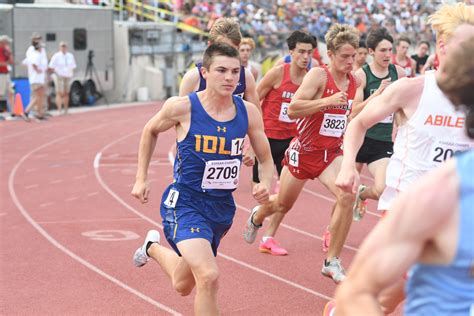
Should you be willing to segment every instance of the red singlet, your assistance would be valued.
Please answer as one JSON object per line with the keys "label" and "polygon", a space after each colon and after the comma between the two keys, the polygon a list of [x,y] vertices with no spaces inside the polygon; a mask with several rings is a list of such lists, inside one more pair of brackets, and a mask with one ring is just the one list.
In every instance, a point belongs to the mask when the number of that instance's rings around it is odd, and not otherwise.
{"label": "red singlet", "polygon": [[[355,79],[351,73],[348,74],[349,83],[347,91],[347,95],[348,104],[342,104],[330,109],[317,112],[311,115],[297,120],[298,139],[301,150],[309,152],[317,150],[332,149],[341,146],[343,141],[343,134],[347,125],[347,117],[351,112],[352,104],[357,88]],[[329,97],[339,92],[333,77],[327,67],[324,67],[327,77],[326,85],[321,98]]]}
{"label": "red singlet", "polygon": [[290,64],[283,64],[283,78],[281,84],[277,89],[273,89],[267,94],[262,103],[262,109],[265,133],[269,139],[286,139],[294,137],[297,134],[295,120],[291,120],[287,115],[288,107],[294,94],[299,87],[300,86],[295,84],[291,81],[290,70]]}

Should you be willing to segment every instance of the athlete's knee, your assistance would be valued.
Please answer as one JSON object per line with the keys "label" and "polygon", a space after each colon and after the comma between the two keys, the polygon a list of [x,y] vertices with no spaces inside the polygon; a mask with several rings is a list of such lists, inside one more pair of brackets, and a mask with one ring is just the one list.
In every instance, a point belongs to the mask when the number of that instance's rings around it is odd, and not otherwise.
{"label": "athlete's knee", "polygon": [[191,293],[193,289],[195,284],[194,281],[184,280],[178,280],[180,281],[173,282],[173,287],[177,293],[178,293],[182,296],[187,296]]}
{"label": "athlete's knee", "polygon": [[383,192],[383,188],[378,188],[376,187],[373,191],[374,199],[378,201],[380,198]]}
{"label": "athlete's knee", "polygon": [[351,208],[351,207],[354,203],[355,199],[355,195],[354,194],[345,192],[341,190],[339,190],[336,197],[338,205],[343,208]]}
{"label": "athlete's knee", "polygon": [[398,305],[400,303],[389,299],[390,298],[386,298],[384,299],[379,299],[379,301],[380,307],[384,315],[388,315],[393,313]]}
{"label": "athlete's knee", "polygon": [[199,289],[204,290],[217,290],[218,286],[219,273],[217,269],[208,269],[204,271],[199,273],[195,274],[196,280],[196,285]]}
{"label": "athlete's knee", "polygon": [[403,281],[402,283],[398,283],[392,287],[386,290],[382,291],[378,298],[378,301],[383,312],[385,315],[391,314],[404,299],[404,292]]}
{"label": "athlete's knee", "polygon": [[285,214],[289,212],[289,210],[293,207],[293,203],[291,203],[286,201],[282,201],[276,200],[274,206],[275,212],[281,213]]}

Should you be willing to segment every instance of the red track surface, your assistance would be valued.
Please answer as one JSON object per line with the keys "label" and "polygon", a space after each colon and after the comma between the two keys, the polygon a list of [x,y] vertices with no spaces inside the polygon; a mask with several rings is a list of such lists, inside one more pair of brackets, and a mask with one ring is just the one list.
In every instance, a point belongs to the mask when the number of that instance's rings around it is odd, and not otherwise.
{"label": "red track surface", "polygon": [[[171,182],[171,169],[168,153],[174,142],[173,131],[160,135],[150,171],[152,190],[151,203],[142,205],[130,195],[136,170],[136,159],[140,133],[146,121],[160,108],[156,104],[89,112],[62,117],[55,117],[44,123],[0,122],[1,211],[0,314],[26,314],[33,315],[56,314],[192,314],[194,295],[184,298],[173,292],[169,281],[156,263],[151,262],[139,270],[132,265],[132,255],[149,229],[160,227],[159,202],[162,190]],[[333,198],[317,181],[309,181],[294,208],[285,219],[277,238],[291,253],[285,257],[276,257],[258,253],[257,244],[249,245],[242,240],[242,229],[251,209],[255,204],[250,192],[250,168],[243,168],[241,185],[234,195],[238,207],[232,228],[221,244],[218,262],[221,273],[219,299],[222,315],[320,315],[327,300],[333,296],[336,284],[319,273],[325,255],[321,250],[321,237],[329,221]],[[343,263],[348,267],[360,243],[380,217],[369,213],[361,223],[354,223],[342,254]],[[375,210],[375,204],[370,204],[370,209]]]}

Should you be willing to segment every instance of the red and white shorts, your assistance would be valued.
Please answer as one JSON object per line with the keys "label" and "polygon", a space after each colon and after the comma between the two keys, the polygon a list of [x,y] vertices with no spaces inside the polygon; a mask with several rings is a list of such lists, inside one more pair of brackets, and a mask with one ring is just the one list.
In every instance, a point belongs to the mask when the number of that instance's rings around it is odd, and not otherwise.
{"label": "red and white shorts", "polygon": [[338,157],[343,155],[343,150],[339,147],[337,147],[330,149],[317,150],[308,152],[303,150],[297,143],[297,139],[295,137],[285,153],[285,157],[282,164],[287,167],[294,177],[301,180],[312,179],[319,177],[324,170]]}

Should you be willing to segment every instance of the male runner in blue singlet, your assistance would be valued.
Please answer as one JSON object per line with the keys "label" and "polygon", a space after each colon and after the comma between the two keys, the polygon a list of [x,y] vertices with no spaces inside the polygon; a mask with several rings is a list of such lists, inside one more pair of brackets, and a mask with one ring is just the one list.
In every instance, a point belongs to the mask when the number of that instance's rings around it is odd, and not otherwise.
{"label": "male runner in blue singlet", "polygon": [[143,203],[148,202],[149,190],[147,179],[147,172],[151,157],[159,134],[175,126],[177,137],[177,152],[174,168],[174,182],[165,191],[162,198],[161,209],[165,236],[174,251],[160,245],[160,234],[155,230],[149,231],[142,246],[134,254],[134,264],[138,267],[145,265],[150,258],[155,259],[170,278],[174,289],[182,295],[188,295],[196,287],[194,310],[196,315],[218,315],[217,296],[218,269],[215,257],[220,241],[231,226],[236,209],[232,194],[238,185],[244,138],[247,134],[261,164],[259,177],[262,181],[253,189],[253,196],[260,203],[267,203],[269,199],[269,189],[273,173],[273,163],[267,138],[264,133],[262,118],[256,106],[232,95],[238,81],[240,70],[239,52],[234,48],[225,44],[212,44],[207,49],[204,55],[202,72],[207,82],[206,89],[198,93],[194,92],[184,97],[175,97],[167,100],[160,111],[145,125],[140,143],[136,181],[131,194]]}

